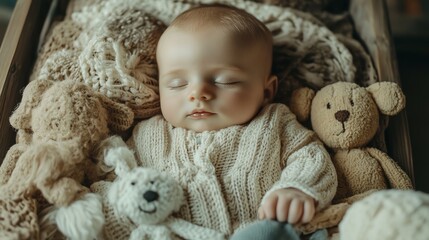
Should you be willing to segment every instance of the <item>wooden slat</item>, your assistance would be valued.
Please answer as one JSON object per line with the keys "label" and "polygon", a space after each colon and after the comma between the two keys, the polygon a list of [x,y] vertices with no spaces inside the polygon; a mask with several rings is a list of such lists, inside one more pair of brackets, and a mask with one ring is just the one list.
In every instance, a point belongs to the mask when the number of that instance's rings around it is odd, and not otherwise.
{"label": "wooden slat", "polygon": [[[373,59],[375,65],[378,72],[378,76],[381,81],[390,81],[400,84],[399,75],[395,52],[390,30],[388,14],[385,0],[351,0],[350,5],[350,12],[354,21],[357,32],[365,43],[368,50]],[[389,120],[389,126],[386,130],[386,142],[388,153],[408,174],[414,183],[414,177],[412,151],[407,118],[405,110]]]}
{"label": "wooden slat", "polygon": [[50,0],[18,0],[15,7],[7,28],[0,51],[0,136],[0,163],[2,162],[6,153],[9,148],[15,141],[15,132],[9,124],[9,117],[21,98],[21,90],[27,84],[28,80],[36,54],[37,43],[41,29],[49,7]]}

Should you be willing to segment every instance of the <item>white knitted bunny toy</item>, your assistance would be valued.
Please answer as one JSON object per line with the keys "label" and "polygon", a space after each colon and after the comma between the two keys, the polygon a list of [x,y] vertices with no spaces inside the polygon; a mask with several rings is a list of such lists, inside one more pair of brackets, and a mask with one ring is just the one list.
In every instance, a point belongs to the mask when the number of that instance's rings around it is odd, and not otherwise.
{"label": "white knitted bunny toy", "polygon": [[196,225],[182,219],[171,216],[172,212],[179,210],[184,200],[184,196],[183,191],[179,184],[171,177],[166,174],[153,169],[139,167],[135,167],[135,162],[133,153],[125,146],[109,149],[105,156],[105,163],[115,168],[115,172],[118,176],[111,185],[108,191],[107,198],[109,203],[113,208],[116,216],[132,225],[138,226],[131,231],[130,239],[154,239],[159,240],[166,239],[224,239],[224,235],[216,231]]}

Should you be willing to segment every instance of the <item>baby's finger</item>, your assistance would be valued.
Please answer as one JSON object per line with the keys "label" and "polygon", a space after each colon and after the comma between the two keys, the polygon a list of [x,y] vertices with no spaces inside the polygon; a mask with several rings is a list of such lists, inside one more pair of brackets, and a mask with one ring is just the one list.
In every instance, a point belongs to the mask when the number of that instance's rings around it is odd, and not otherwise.
{"label": "baby's finger", "polygon": [[315,214],[315,206],[313,201],[305,201],[304,204],[304,210],[302,218],[302,222],[305,223],[307,223],[311,221]]}
{"label": "baby's finger", "polygon": [[288,214],[291,200],[289,198],[285,199],[280,198],[277,203],[276,211],[276,215],[277,221],[284,222],[288,220]]}
{"label": "baby's finger", "polygon": [[307,223],[311,221],[311,219],[313,219],[315,212],[316,214],[316,209],[313,202],[311,201],[305,201],[304,204],[304,213],[302,215],[302,221],[303,223]]}
{"label": "baby's finger", "polygon": [[258,212],[258,218],[260,219],[264,219],[265,218],[265,214],[263,208],[261,207],[259,207]]}
{"label": "baby's finger", "polygon": [[303,210],[303,204],[300,200],[296,199],[293,199],[291,202],[289,209],[288,220],[288,221],[290,224],[294,224],[298,222],[301,218]]}
{"label": "baby's finger", "polygon": [[278,199],[278,197],[277,195],[273,195],[273,196],[267,198],[263,204],[261,206],[264,212],[264,216],[265,218],[275,220],[276,218],[276,207]]}

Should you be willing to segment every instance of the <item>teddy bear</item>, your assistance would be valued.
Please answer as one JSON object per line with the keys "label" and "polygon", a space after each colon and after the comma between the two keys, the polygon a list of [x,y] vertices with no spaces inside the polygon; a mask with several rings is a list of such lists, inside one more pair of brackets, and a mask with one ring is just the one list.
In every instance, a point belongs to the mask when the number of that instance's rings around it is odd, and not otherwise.
{"label": "teddy bear", "polygon": [[387,190],[382,190],[372,194],[359,201],[355,202],[348,210],[339,226],[339,240],[358,240],[362,239],[375,240],[395,240],[406,239],[421,240],[428,239],[429,233],[429,200],[429,194],[417,191],[409,190],[404,190],[391,189]]}
{"label": "teddy bear", "polygon": [[391,82],[377,82],[366,87],[362,87],[354,83],[344,82],[337,82],[324,87],[316,93],[308,88],[297,89],[293,93],[289,104],[291,111],[295,113],[298,120],[303,123],[311,116],[311,126],[321,140],[332,152],[332,160],[338,176],[338,188],[331,207],[323,210],[308,224],[300,226],[302,232],[311,232],[319,228],[326,228],[336,226],[352,203],[375,191],[389,188],[404,189],[413,189],[412,182],[405,172],[385,153],[375,148],[367,146],[378,130],[380,114],[392,116],[400,112],[405,106],[405,97],[398,84]]}
{"label": "teddy bear", "polygon": [[[91,185],[91,190],[98,193],[103,196],[104,202],[104,210],[106,217],[106,223],[104,233],[105,239],[154,239],[158,240],[179,239],[224,239],[224,235],[220,232],[196,225],[182,219],[172,216],[172,213],[179,210],[185,199],[183,191],[180,185],[170,176],[164,173],[154,169],[142,167],[138,167],[133,152],[126,147],[125,143],[108,148],[105,152],[104,160],[107,166],[111,166],[117,176],[114,182],[100,181]],[[113,142],[121,142],[120,137],[112,137]]]}
{"label": "teddy bear", "polygon": [[40,80],[31,81],[24,89],[22,101],[10,117],[10,123],[18,132],[17,143],[10,148],[0,168],[0,202],[1,216],[4,221],[0,221],[0,232],[9,238],[24,239],[38,239],[40,231],[37,216],[39,210],[52,205],[55,214],[49,214],[62,234],[71,239],[94,239],[103,226],[104,218],[100,196],[90,192],[83,184],[87,182],[95,181],[98,177],[97,164],[93,160],[91,154],[100,142],[108,137],[110,131],[122,131],[130,127],[134,119],[133,111],[125,105],[115,102],[86,86],[71,79],[62,81]]}

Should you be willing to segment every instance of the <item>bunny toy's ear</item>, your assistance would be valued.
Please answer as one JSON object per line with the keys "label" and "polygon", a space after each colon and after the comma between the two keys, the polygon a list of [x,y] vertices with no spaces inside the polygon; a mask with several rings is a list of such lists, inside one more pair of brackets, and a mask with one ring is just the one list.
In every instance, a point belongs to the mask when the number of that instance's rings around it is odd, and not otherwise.
{"label": "bunny toy's ear", "polygon": [[395,115],[404,109],[406,100],[404,95],[399,85],[395,83],[391,82],[379,82],[372,84],[366,88],[367,90],[372,96],[376,104],[380,110],[383,114],[391,116]]}
{"label": "bunny toy's ear", "polygon": [[315,95],[315,91],[309,88],[301,88],[293,91],[289,104],[290,109],[296,116],[298,121],[301,122],[307,121],[310,115],[312,101]]}
{"label": "bunny toy's ear", "polygon": [[137,163],[134,154],[128,147],[124,146],[119,146],[121,147],[117,147],[107,150],[104,160],[105,164],[114,168],[115,174],[120,177],[124,176],[137,166]]}
{"label": "bunny toy's ear", "polygon": [[24,88],[23,96],[20,104],[15,110],[11,116],[9,120],[11,125],[16,129],[20,129],[31,130],[31,124],[32,110],[37,106],[38,106],[42,98],[44,92],[54,84],[54,82],[49,80],[36,80],[31,82]]}
{"label": "bunny toy's ear", "polygon": [[103,106],[107,109],[108,113],[108,120],[109,128],[115,132],[121,132],[126,130],[131,127],[132,124],[134,120],[134,113],[131,108],[127,106],[124,104],[118,103],[101,94],[98,94],[100,100]]}

